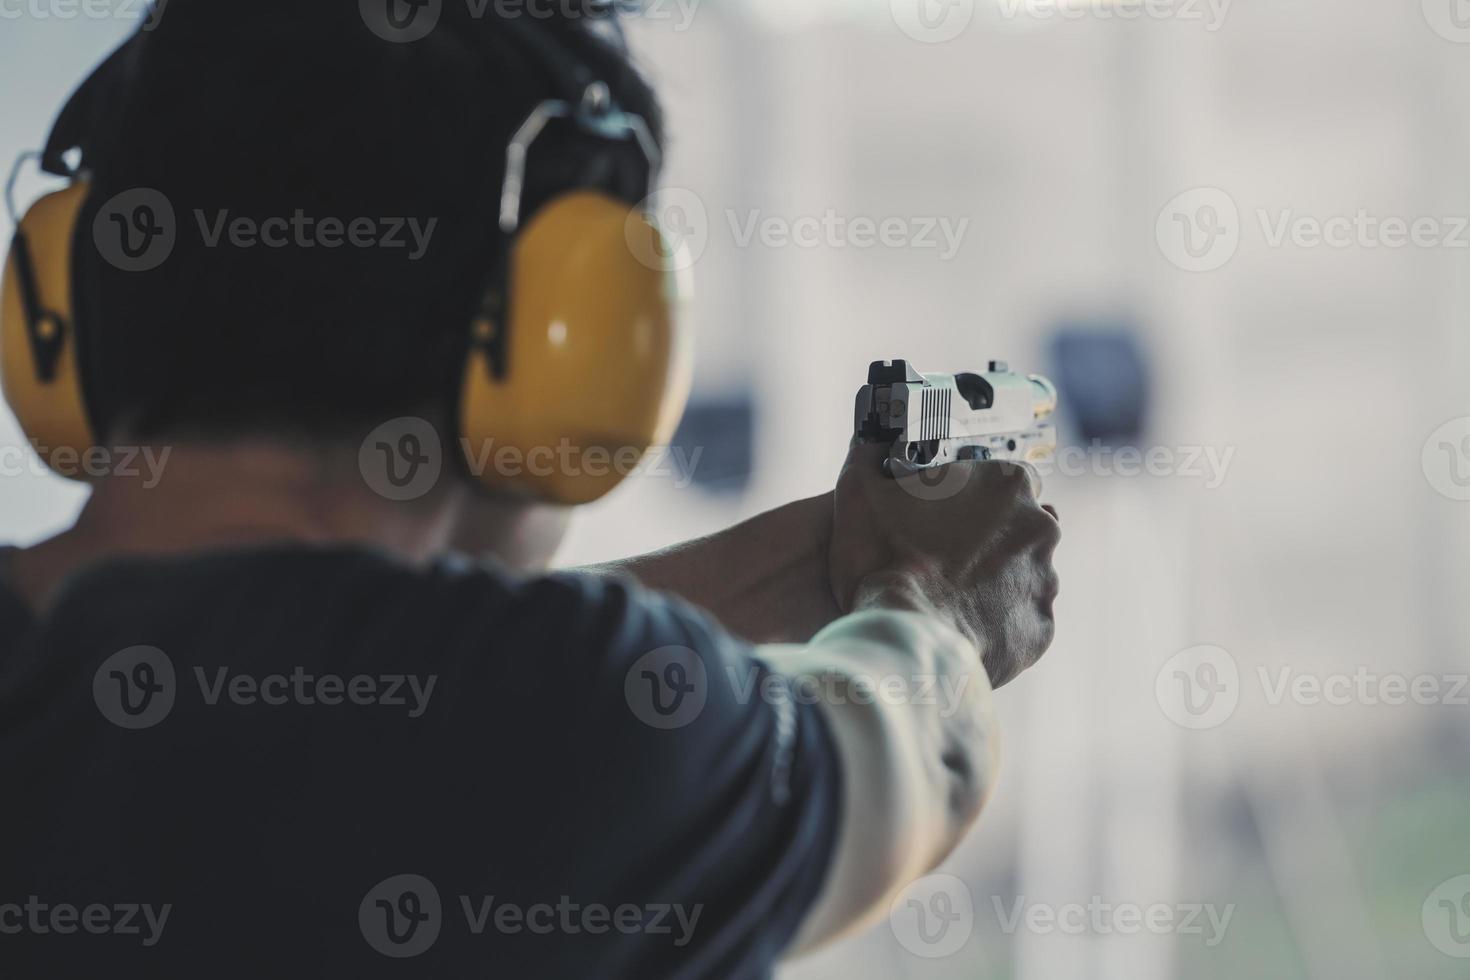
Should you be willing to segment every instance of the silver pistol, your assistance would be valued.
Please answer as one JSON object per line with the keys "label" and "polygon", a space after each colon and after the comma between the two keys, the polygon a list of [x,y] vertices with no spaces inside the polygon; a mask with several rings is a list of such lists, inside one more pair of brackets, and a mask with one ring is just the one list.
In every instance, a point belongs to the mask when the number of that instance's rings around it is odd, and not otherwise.
{"label": "silver pistol", "polygon": [[1053,454],[1058,440],[1052,419],[1057,405],[1056,387],[1043,376],[1013,374],[1004,361],[990,361],[985,373],[921,374],[903,360],[872,362],[866,383],[857,393],[855,409],[855,438],[858,442],[891,444],[891,449],[883,465],[888,476],[899,476],[961,460],[1023,460],[1034,463]]}

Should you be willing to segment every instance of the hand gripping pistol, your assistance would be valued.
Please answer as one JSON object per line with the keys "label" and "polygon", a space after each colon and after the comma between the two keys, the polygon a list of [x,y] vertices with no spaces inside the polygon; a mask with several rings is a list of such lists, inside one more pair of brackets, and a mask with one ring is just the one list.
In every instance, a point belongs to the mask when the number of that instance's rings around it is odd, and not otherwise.
{"label": "hand gripping pistol", "polygon": [[855,440],[861,443],[884,443],[892,446],[883,466],[889,476],[899,476],[936,467],[959,460],[1043,460],[1054,453],[1058,437],[1052,420],[1057,404],[1056,387],[1043,376],[1012,374],[1005,362],[991,360],[985,373],[921,374],[902,360],[872,362],[866,383],[857,393],[855,409]]}

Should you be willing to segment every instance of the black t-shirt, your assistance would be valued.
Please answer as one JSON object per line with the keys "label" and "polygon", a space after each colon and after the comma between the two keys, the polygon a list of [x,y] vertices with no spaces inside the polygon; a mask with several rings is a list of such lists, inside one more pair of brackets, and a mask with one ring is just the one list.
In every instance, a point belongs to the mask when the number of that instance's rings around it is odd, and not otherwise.
{"label": "black t-shirt", "polygon": [[840,788],[837,755],[816,708],[781,697],[781,678],[692,607],[619,580],[565,574],[525,580],[463,562],[412,570],[366,550],[285,548],[175,558],[106,560],[73,577],[39,619],[0,583],[0,977],[93,977],[765,977],[821,888],[838,829]]}

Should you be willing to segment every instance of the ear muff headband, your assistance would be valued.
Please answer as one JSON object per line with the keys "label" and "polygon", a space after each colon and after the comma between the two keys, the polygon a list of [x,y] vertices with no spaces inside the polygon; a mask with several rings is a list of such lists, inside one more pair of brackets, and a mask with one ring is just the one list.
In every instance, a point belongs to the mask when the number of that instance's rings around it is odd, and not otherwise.
{"label": "ear muff headband", "polygon": [[[522,227],[526,172],[532,147],[551,122],[562,119],[596,141],[636,145],[650,178],[660,169],[659,149],[644,119],[619,109],[604,82],[591,81],[570,97],[540,103],[509,140],[499,213],[499,228],[513,240],[491,286],[485,312],[475,323],[461,391],[460,424],[469,467],[485,486],[559,504],[582,504],[598,499],[619,483],[651,447],[669,440],[687,399],[692,348],[685,323],[689,279],[647,215],[608,194],[583,187],[551,199]],[[539,37],[528,45],[562,77],[562,86],[590,77],[583,66],[546,53],[547,40]]]}

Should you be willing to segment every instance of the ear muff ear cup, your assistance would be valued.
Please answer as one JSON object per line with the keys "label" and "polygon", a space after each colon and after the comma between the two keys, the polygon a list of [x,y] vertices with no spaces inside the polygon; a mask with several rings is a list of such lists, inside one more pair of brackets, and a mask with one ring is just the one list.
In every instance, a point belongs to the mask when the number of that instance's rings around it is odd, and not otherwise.
{"label": "ear muff ear cup", "polygon": [[582,504],[598,499],[618,484],[648,448],[670,439],[689,392],[691,346],[683,324],[687,287],[670,262],[650,262],[640,256],[666,256],[658,231],[627,204],[600,192],[578,191],[561,196],[542,208],[516,238],[511,255],[503,375],[495,378],[484,350],[477,347],[468,359],[462,389],[460,428],[470,469],[486,486],[560,504]]}
{"label": "ear muff ear cup", "polygon": [[[26,434],[50,468],[62,475],[79,478],[81,468],[74,464],[95,444],[81,382],[73,286],[73,244],[77,222],[90,190],[85,181],[39,198],[24,217],[6,263],[0,305],[0,387]],[[26,291],[31,286],[22,282],[22,258],[19,238],[23,233],[35,306],[47,314],[40,319],[35,338],[27,312]],[[57,466],[58,453],[73,460],[72,465]]]}

